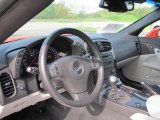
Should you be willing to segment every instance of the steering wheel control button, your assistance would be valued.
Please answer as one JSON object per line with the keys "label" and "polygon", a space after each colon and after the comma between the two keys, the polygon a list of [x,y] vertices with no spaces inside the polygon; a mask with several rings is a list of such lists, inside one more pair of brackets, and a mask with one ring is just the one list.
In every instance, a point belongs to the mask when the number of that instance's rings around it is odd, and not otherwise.
{"label": "steering wheel control button", "polygon": [[93,71],[94,69],[98,69],[100,65],[99,66],[99,62],[93,58],[91,60],[92,67]]}
{"label": "steering wheel control button", "polygon": [[60,72],[57,64],[55,64],[56,75],[59,76],[60,74]]}
{"label": "steering wheel control button", "polygon": [[83,67],[82,63],[81,63],[78,61],[77,61],[73,63],[73,71],[77,74],[81,74],[83,71]]}
{"label": "steering wheel control button", "polygon": [[60,77],[61,75],[61,73],[57,62],[55,62],[51,65],[50,69],[50,73],[52,78]]}

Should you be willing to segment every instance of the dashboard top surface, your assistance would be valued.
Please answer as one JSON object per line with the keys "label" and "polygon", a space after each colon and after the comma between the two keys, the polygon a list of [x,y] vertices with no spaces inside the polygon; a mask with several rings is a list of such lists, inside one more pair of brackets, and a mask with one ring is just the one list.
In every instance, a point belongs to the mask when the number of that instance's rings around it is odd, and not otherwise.
{"label": "dashboard top surface", "polygon": [[[106,34],[88,33],[87,34],[90,38],[92,40],[95,42],[96,41],[106,41],[111,42],[111,45],[113,49],[116,60],[116,62],[118,62],[128,58],[133,57],[138,55],[137,48],[135,44],[138,40],[133,36],[125,36],[127,37],[121,36],[117,36],[114,34]],[[6,57],[9,52],[22,48],[31,48],[39,44],[42,44],[46,37],[47,36],[42,36],[38,37],[34,37],[21,40],[12,42],[6,43],[0,45],[0,52],[1,56],[0,63],[0,70],[8,66],[7,59]],[[80,38],[73,36],[64,36],[69,39],[69,42],[76,42],[76,41],[81,43],[83,42]],[[127,53],[126,51],[127,49]]]}

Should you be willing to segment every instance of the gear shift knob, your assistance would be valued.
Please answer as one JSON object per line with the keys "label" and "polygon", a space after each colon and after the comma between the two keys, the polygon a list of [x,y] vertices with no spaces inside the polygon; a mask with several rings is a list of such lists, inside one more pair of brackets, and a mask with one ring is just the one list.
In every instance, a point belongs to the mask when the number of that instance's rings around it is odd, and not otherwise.
{"label": "gear shift knob", "polygon": [[117,88],[117,78],[115,76],[111,76],[110,75],[109,80],[111,86],[111,90],[116,90]]}

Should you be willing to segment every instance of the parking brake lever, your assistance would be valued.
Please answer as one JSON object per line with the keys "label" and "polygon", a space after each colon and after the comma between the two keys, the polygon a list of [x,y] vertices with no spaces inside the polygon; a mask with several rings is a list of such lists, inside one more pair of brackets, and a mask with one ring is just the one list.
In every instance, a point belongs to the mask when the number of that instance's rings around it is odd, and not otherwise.
{"label": "parking brake lever", "polygon": [[149,93],[151,95],[158,95],[158,93],[148,85],[143,82],[141,82],[141,84],[145,90],[146,89]]}

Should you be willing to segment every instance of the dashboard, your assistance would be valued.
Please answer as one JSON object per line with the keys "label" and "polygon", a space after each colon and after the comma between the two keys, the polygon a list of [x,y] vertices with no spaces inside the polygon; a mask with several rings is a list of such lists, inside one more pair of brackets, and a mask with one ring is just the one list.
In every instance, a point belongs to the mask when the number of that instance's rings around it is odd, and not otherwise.
{"label": "dashboard", "polygon": [[[7,53],[7,59],[8,65],[7,69],[11,70],[10,71],[10,75],[13,80],[13,86],[15,86],[12,90],[12,95],[10,91],[5,93],[7,94],[11,94],[11,95],[4,95],[2,103],[4,105],[9,103],[11,102],[7,100],[11,100],[10,97],[12,98],[12,101],[16,100],[40,90],[44,91],[43,84],[41,81],[41,77],[39,76],[38,63],[40,49],[44,39],[41,41],[36,41],[29,44],[31,45],[16,49],[11,51]],[[91,57],[94,56],[91,50],[84,41],[77,37],[71,36],[67,37],[63,36],[61,36],[58,38],[49,46],[47,54],[46,59],[48,65],[58,59],[67,56],[74,55]],[[98,40],[94,40],[95,44],[101,53],[104,65],[105,73],[105,80],[104,87],[108,86],[109,85],[107,81],[110,75],[116,75],[115,63],[114,59],[115,59],[111,45],[111,43],[103,39],[96,39]],[[93,71],[91,74],[89,79],[92,79],[92,84],[95,84],[96,80],[96,71]],[[4,88],[8,88],[9,85],[4,85]],[[8,91],[8,89],[2,89],[2,91]]]}
{"label": "dashboard", "polygon": [[[11,111],[8,113],[13,113],[18,111],[28,106],[35,104],[40,101],[46,100],[51,97],[46,91],[44,86],[38,73],[38,62],[40,49],[42,44],[46,37],[43,37],[35,37],[9,43],[1,44],[0,47],[0,52],[1,56],[0,63],[0,90],[1,88],[0,97],[1,95],[0,104],[1,104],[0,109],[2,112],[0,118],[6,116],[7,110]],[[109,75],[117,75],[117,63],[121,62],[125,58],[139,55],[136,50],[137,50],[135,44],[127,43],[126,41],[122,43],[117,46],[117,42],[115,42],[111,37],[109,41],[106,36],[94,34],[90,35],[91,34],[87,35],[92,39],[95,44],[100,52],[102,56],[104,67],[104,74],[105,78],[104,83],[104,87],[109,86],[108,79]],[[46,58],[48,64],[62,57],[73,55],[77,55],[81,56],[86,55],[89,57],[93,57],[93,54],[89,47],[83,40],[74,36],[60,36],[49,46]],[[130,50],[127,54],[123,52],[119,53],[118,49],[121,50],[121,47],[125,45],[125,46],[129,45]],[[96,71],[93,71],[88,79],[92,79],[91,80],[94,85],[96,81]]]}

